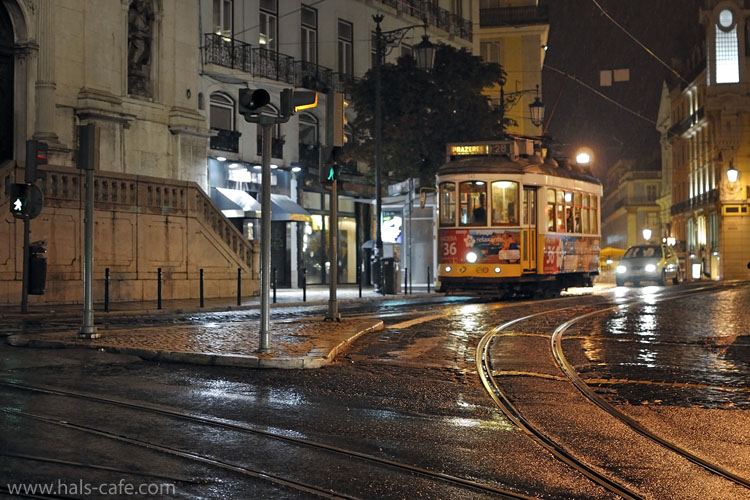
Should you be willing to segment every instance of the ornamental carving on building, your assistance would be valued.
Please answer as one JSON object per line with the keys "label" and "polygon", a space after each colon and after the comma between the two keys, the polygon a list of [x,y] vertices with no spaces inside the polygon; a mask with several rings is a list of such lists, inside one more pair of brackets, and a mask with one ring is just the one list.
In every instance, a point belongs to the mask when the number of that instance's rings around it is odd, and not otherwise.
{"label": "ornamental carving on building", "polygon": [[151,72],[154,17],[153,5],[151,0],[133,0],[130,5],[128,13],[128,93],[145,97],[152,97],[151,86]]}

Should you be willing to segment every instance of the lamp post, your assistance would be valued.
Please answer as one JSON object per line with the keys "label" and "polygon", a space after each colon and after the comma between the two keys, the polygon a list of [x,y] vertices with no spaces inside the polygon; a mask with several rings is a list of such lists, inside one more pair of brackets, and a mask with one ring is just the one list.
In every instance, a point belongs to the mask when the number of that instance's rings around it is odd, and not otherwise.
{"label": "lamp post", "polygon": [[534,101],[529,105],[530,117],[531,121],[534,126],[538,127],[543,123],[544,113],[544,103],[541,101],[539,93],[539,85],[537,85],[535,89],[527,89],[506,94],[504,91],[504,86],[501,82],[500,93],[500,105],[503,112],[503,120],[507,111],[510,111],[514,105],[518,103],[522,96],[526,94],[532,93],[536,94]]}
{"label": "lamp post", "polygon": [[[379,14],[372,17],[376,24],[375,37],[376,46],[375,77],[375,154],[374,162],[375,170],[376,210],[376,245],[379,270],[379,281],[383,281],[382,259],[383,255],[382,227],[382,167],[381,162],[382,144],[382,68],[387,49],[399,46],[406,33],[412,29],[422,27],[425,31],[421,42],[413,48],[419,68],[424,71],[432,69],[435,53],[435,47],[429,40],[427,33],[427,25],[414,25],[383,32],[380,24],[383,19],[383,15]],[[381,292],[384,292],[381,285]]]}
{"label": "lamp post", "polygon": [[733,161],[730,160],[730,164],[728,169],[726,173],[727,177],[727,179],[730,183],[734,183],[738,180],[739,172],[733,164]]}

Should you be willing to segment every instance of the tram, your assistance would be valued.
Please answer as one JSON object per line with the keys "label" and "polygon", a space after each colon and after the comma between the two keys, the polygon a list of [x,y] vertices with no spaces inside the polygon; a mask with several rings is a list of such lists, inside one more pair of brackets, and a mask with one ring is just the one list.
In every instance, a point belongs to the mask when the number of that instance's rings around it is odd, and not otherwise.
{"label": "tram", "polygon": [[514,136],[511,140],[448,144],[446,163],[438,169],[437,179],[439,205],[437,221],[438,256],[437,279],[438,290],[487,292],[502,297],[515,295],[553,297],[569,287],[589,286],[599,271],[601,182],[588,171],[577,165],[559,164],[550,158],[543,160],[540,153],[541,143],[537,140]]}

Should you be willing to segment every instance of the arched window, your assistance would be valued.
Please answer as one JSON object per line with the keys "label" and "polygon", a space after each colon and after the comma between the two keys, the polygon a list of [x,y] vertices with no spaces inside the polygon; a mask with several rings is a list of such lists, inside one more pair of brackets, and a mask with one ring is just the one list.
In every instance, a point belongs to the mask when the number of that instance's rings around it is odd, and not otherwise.
{"label": "arched window", "polygon": [[737,22],[734,13],[729,8],[720,10],[715,28],[715,46],[716,84],[729,83],[739,83],[739,58],[738,43]]}
{"label": "arched window", "polygon": [[234,130],[234,99],[223,93],[216,92],[211,94],[210,99],[210,128],[221,130]]}
{"label": "arched window", "polygon": [[318,144],[318,121],[315,116],[309,113],[301,113],[299,116],[299,143],[302,145],[314,146]]}

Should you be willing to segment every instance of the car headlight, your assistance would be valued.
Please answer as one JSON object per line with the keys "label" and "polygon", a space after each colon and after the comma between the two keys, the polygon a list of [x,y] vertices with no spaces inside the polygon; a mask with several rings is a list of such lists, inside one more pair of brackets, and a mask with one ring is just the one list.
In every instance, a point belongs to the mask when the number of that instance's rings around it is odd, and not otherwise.
{"label": "car headlight", "polygon": [[474,263],[476,262],[478,257],[476,253],[472,251],[467,253],[465,258],[468,263]]}
{"label": "car headlight", "polygon": [[628,272],[627,271],[627,267],[623,265],[618,265],[616,269],[616,272],[620,274]]}
{"label": "car headlight", "polygon": [[655,272],[656,270],[656,265],[652,264],[647,264],[645,267],[645,271],[649,273]]}

